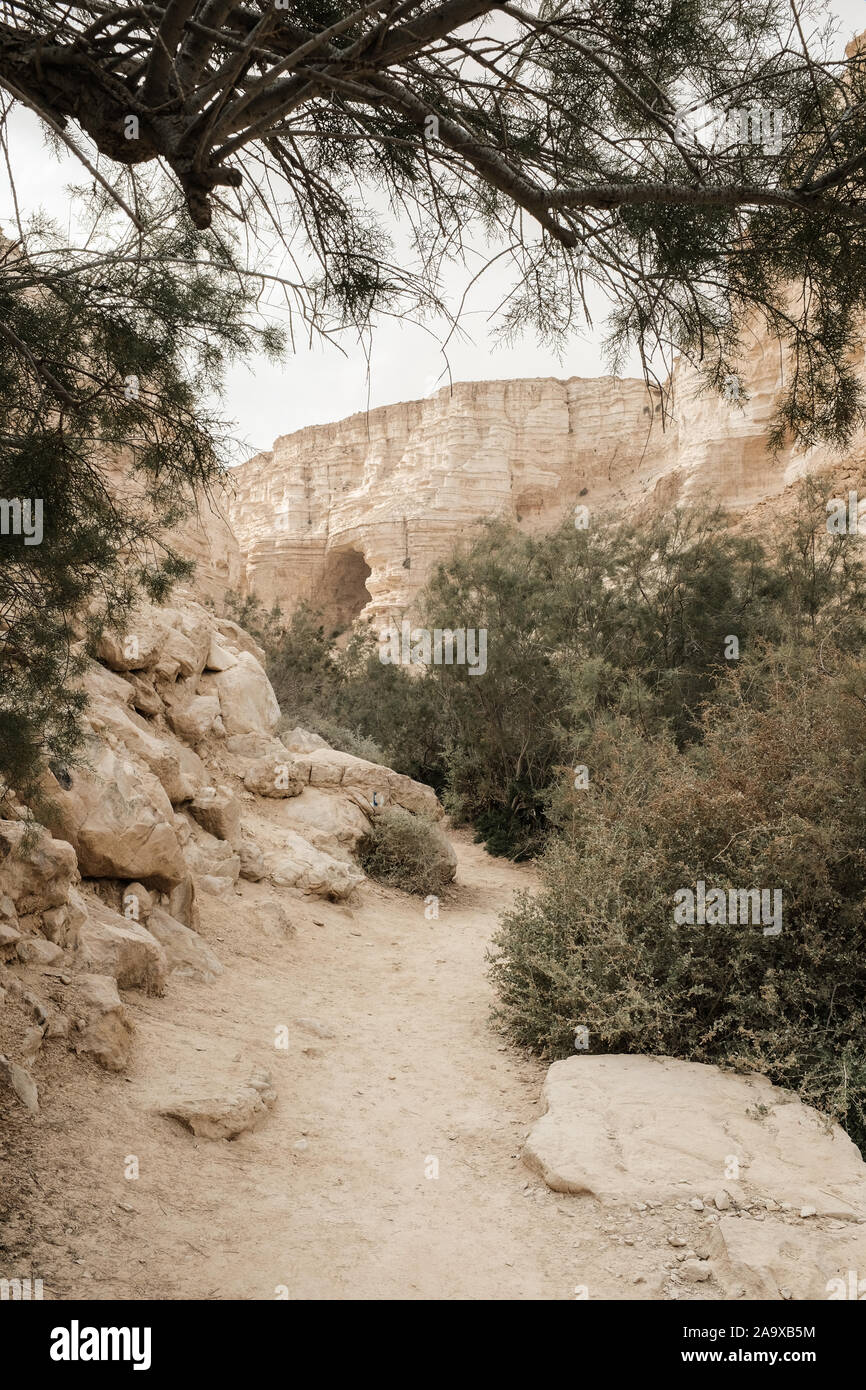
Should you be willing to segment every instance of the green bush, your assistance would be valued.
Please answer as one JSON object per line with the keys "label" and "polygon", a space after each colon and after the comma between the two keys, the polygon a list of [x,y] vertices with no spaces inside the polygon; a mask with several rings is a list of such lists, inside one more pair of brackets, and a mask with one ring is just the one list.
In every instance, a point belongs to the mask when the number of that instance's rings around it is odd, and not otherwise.
{"label": "green bush", "polygon": [[454,878],[454,865],[449,845],[443,834],[431,820],[398,808],[389,808],[379,813],[374,820],[369,836],[362,842],[359,852],[361,866],[370,877],[389,884],[409,893],[424,895],[440,892]]}
{"label": "green bush", "polygon": [[[866,1142],[866,675],[866,662],[825,647],[784,647],[743,661],[702,716],[702,740],[681,751],[666,734],[648,739],[626,719],[599,728],[583,759],[594,768],[589,788],[562,794],[563,833],[542,862],[543,888],[536,897],[524,897],[504,919],[493,953],[492,971],[499,997],[498,1016],[512,1037],[542,1055],[559,1058],[573,1050],[575,1027],[588,1027],[592,1052],[657,1053],[764,1073],[844,1124],[857,1143]],[[675,893],[701,880],[710,888],[782,890],[782,934],[765,936],[760,925],[675,925]]]}

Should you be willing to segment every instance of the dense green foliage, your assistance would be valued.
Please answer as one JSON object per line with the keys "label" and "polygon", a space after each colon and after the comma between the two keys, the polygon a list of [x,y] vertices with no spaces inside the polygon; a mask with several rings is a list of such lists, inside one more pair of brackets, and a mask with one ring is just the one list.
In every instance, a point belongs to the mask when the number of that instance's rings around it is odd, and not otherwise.
{"label": "dense green foliage", "polygon": [[516,857],[538,853],[558,819],[557,798],[567,770],[586,763],[585,744],[601,719],[622,715],[649,737],[664,731],[680,749],[702,736],[702,705],[730,669],[730,637],[743,655],[757,639],[776,644],[793,631],[814,642],[819,615],[832,611],[850,643],[855,642],[864,583],[847,537],[822,535],[823,495],[814,488],[804,494],[800,522],[774,543],[732,533],[720,514],[679,513],[642,522],[599,524],[583,530],[567,525],[547,537],[530,537],[495,522],[437,570],[422,601],[426,627],[487,629],[486,674],[473,676],[466,665],[429,665],[423,673],[381,662],[373,635],[357,633],[342,651],[332,651],[323,628],[306,606],[286,626],[274,614],[258,630],[270,653],[269,671],[288,721],[312,726],[323,717],[355,739],[371,738],[393,767],[437,786],[455,819],[473,824],[490,849]]}
{"label": "dense green foliage", "polygon": [[[177,578],[191,570],[165,536],[219,475],[226,456],[219,441],[226,431],[208,405],[230,356],[263,339],[247,323],[248,302],[234,279],[230,249],[213,235],[207,262],[195,260],[202,248],[185,215],[162,201],[139,208],[147,233],[137,233],[111,215],[112,201],[93,194],[81,212],[90,219],[86,248],[74,253],[49,225],[34,225],[26,240],[0,246],[0,497],[41,503],[42,541],[29,545],[21,532],[0,535],[0,781],[22,789],[45,758],[67,759],[77,746],[82,695],[73,687],[86,647],[107,620],[119,627],[138,594],[164,598]],[[269,330],[263,346],[274,347],[277,340]],[[119,468],[126,474],[118,492]]]}
{"label": "dense green foliage", "polygon": [[[591,1051],[657,1053],[761,1071],[843,1123],[861,1147],[866,1145],[866,658],[864,635],[864,574],[855,537],[828,537],[817,488],[811,486],[778,544],[767,549],[758,636],[702,689],[699,718],[691,702],[677,713],[664,682],[665,718],[646,723],[641,705],[597,704],[579,754],[589,773],[586,787],[562,779],[551,802],[559,831],[541,860],[542,890],[524,898],[504,918],[492,960],[501,1023],[515,1039],[548,1057],[572,1052],[576,1026],[587,1027]],[[676,924],[675,895],[700,883],[725,891],[762,889],[781,893],[782,931],[766,935],[753,918]],[[706,629],[711,630],[718,610],[708,605]]]}

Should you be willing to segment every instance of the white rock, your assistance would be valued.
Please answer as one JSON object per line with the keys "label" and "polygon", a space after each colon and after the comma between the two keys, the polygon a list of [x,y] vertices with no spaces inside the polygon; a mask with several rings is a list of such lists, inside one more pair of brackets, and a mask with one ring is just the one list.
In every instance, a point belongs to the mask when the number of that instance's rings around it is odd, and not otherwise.
{"label": "white rock", "polygon": [[[548,1111],[535,1125],[526,1144],[525,1158],[555,1191],[587,1192],[624,1203],[650,1199],[677,1200],[685,1189],[704,1190],[728,1155],[738,1155],[752,1188],[781,1201],[804,1198],[822,1214],[848,1216],[866,1215],[866,1166],[851,1139],[791,1093],[774,1086],[760,1075],[740,1075],[711,1066],[663,1057],[584,1055],[553,1063],[543,1089]],[[741,1184],[730,1189],[745,1198]]]}
{"label": "white rock", "polygon": [[94,897],[88,901],[89,913],[88,919],[81,929],[78,953],[81,967],[89,972],[112,976],[121,988],[140,988],[149,993],[161,994],[164,990],[167,967],[165,953],[157,940],[140,924],[120,916]]}
{"label": "white rock", "polygon": [[212,1139],[232,1139],[244,1132],[256,1128],[277,1099],[269,1073],[260,1069],[254,1072],[247,1083],[228,1093],[205,1099],[185,1098],[173,1101],[159,1111],[164,1116],[177,1120],[191,1130],[196,1136]]}
{"label": "white rock", "polygon": [[84,1013],[84,1026],[76,1036],[74,1044],[76,1053],[87,1053],[104,1069],[123,1072],[128,1065],[133,1035],[133,1030],[119,995],[115,979],[109,975],[83,974],[75,977],[74,988]]}
{"label": "white rock", "polygon": [[218,693],[223,722],[227,736],[255,733],[270,734],[280,719],[279,705],[261,663],[247,651],[241,651],[235,665],[210,677]]}
{"label": "white rock", "polygon": [[312,846],[295,833],[289,831],[285,837],[285,850],[268,852],[264,857],[269,880],[277,886],[293,886],[306,892],[334,899],[346,898],[365,879],[364,874],[354,865],[337,860]]}
{"label": "white rock", "polygon": [[160,907],[155,907],[150,916],[148,928],[151,933],[161,944],[165,953],[169,972],[204,983],[210,983],[223,973],[223,966],[206,942],[194,931],[177,921]]}

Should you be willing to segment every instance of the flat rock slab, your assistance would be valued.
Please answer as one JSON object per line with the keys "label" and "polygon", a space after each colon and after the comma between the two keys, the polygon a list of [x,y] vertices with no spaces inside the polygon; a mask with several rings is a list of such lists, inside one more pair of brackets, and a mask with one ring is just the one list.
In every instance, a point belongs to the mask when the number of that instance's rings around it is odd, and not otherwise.
{"label": "flat rock slab", "polygon": [[524,1159],[554,1191],[590,1194],[607,1201],[627,1203],[684,1199],[725,1188],[736,1204],[756,1195],[800,1208],[814,1206],[816,1214],[852,1219],[866,1215],[866,1167],[855,1145],[839,1127],[760,1075],[737,1075],[714,1066],[663,1057],[614,1055],[572,1057],[552,1064],[543,1089],[548,1112],[534,1125],[524,1148]]}
{"label": "flat rock slab", "polygon": [[212,1139],[234,1139],[243,1132],[254,1129],[261,1121],[276,1100],[276,1092],[272,1089],[270,1073],[258,1069],[251,1076],[248,1082],[229,1094],[202,1099],[184,1098],[173,1102],[157,1112],[166,1117],[177,1120],[197,1136]]}
{"label": "flat rock slab", "polygon": [[843,1229],[821,1229],[813,1219],[793,1226],[774,1216],[760,1222],[726,1215],[712,1229],[708,1238],[713,1272],[720,1286],[732,1295],[762,1301],[783,1298],[798,1301],[844,1301],[866,1299],[866,1227],[848,1221]]}

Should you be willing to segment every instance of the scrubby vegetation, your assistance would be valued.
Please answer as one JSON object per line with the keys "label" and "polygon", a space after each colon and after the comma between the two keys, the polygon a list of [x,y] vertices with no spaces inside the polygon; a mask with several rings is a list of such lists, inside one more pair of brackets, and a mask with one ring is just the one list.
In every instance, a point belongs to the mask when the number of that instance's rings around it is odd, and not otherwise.
{"label": "scrubby vegetation", "polygon": [[453,867],[446,853],[447,846],[435,825],[423,816],[409,813],[397,806],[381,811],[374,820],[370,834],[360,847],[359,858],[363,869],[370,877],[399,888],[406,892],[422,895],[440,892],[453,879]]}
{"label": "scrubby vegetation", "polygon": [[[691,701],[646,721],[640,704],[597,706],[579,753],[589,785],[562,780],[550,804],[560,831],[542,858],[543,889],[519,902],[505,918],[492,957],[500,1020],[510,1035],[543,1056],[558,1057],[574,1051],[576,1027],[588,1028],[591,1051],[657,1053],[763,1072],[843,1124],[861,1147],[866,1146],[866,666],[863,653],[863,574],[853,538],[827,536],[820,492],[810,486],[784,540],[767,549],[757,637]],[[723,889],[781,891],[782,931],[769,935],[751,920],[675,923],[675,895],[700,883]]]}
{"label": "scrubby vegetation", "polygon": [[424,674],[380,662],[376,633],[357,632],[342,650],[335,650],[315,614],[304,605],[286,622],[277,610],[265,615],[252,599],[234,607],[234,615],[257,634],[269,653],[268,671],[289,724],[301,723],[353,752],[369,738],[390,766],[436,787],[456,822],[472,824],[490,851],[520,858],[539,854],[558,823],[558,791],[573,767],[586,762],[584,747],[601,720],[620,716],[649,739],[664,733],[682,750],[703,737],[703,704],[717,692],[732,670],[729,637],[745,655],[760,641],[775,649],[788,638],[814,643],[843,615],[855,646],[865,585],[850,537],[826,535],[823,490],[804,490],[799,518],[776,542],[733,533],[720,513],[679,512],[640,523],[619,522],[578,530],[571,524],[546,537],[529,537],[499,522],[484,527],[472,543],[438,568],[423,598],[421,623],[429,629],[487,628],[487,670],[481,678],[462,665],[430,665]]}
{"label": "scrubby vegetation", "polygon": [[[227,423],[206,399],[218,400],[226,368],[235,357],[257,346],[277,352],[282,339],[270,326],[260,330],[251,322],[252,300],[239,286],[229,237],[201,238],[158,185],[136,197],[139,228],[125,224],[111,198],[94,183],[92,193],[82,191],[70,200],[69,221],[79,221],[85,246],[70,248],[65,231],[36,216],[12,243],[0,236],[0,433],[0,499],[0,784],[30,791],[47,760],[63,766],[81,749],[83,694],[75,682],[103,627],[110,624],[120,631],[141,596],[160,602],[193,567],[173,542],[171,532],[219,480],[229,456]],[[23,505],[40,520],[27,539],[7,519],[7,509]],[[118,492],[116,470],[125,472]]]}
{"label": "scrubby vegetation", "polygon": [[[306,609],[271,641],[271,675],[299,721],[323,729],[323,717],[380,746],[393,766],[438,785],[454,817],[472,823],[491,848],[514,856],[539,855],[543,890],[520,901],[503,921],[492,959],[500,1022],[516,1041],[549,1058],[570,1053],[578,1025],[588,1028],[591,1051],[658,1053],[763,1072],[842,1122],[861,1145],[866,1143],[866,716],[865,581],[856,536],[827,534],[827,487],[810,481],[774,537],[737,535],[719,514],[679,513],[638,525],[619,523],[531,538],[495,523],[438,570],[424,599],[426,626],[488,628],[488,665],[483,679],[458,666],[433,666],[420,677],[379,661],[373,638],[357,636],[336,655]],[[709,889],[781,892],[782,931],[768,936],[754,920],[675,923],[675,894],[701,882]],[[423,869],[433,856],[396,813],[387,813],[366,850],[368,873],[435,892]]]}

